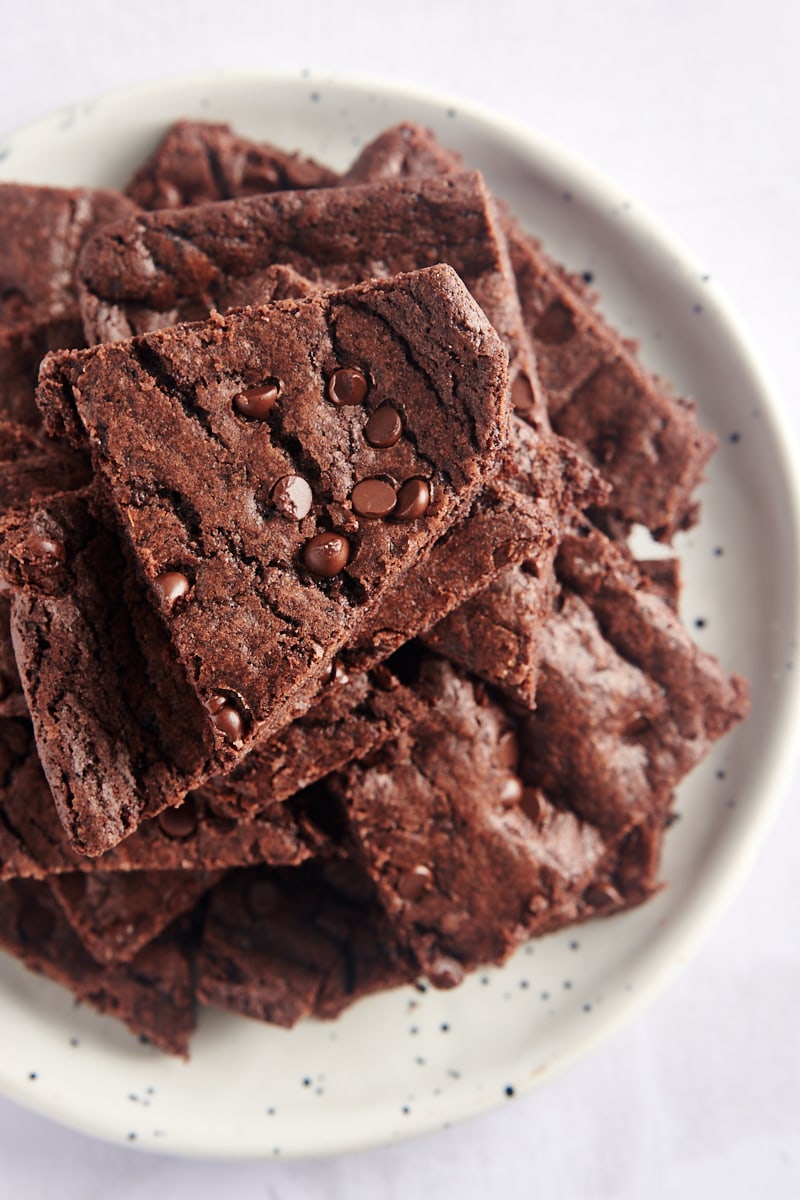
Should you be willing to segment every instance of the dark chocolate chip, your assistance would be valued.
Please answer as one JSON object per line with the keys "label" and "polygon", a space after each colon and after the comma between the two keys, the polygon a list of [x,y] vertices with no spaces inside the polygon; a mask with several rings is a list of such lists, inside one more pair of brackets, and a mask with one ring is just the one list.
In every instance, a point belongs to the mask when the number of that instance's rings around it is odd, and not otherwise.
{"label": "dark chocolate chip", "polygon": [[268,383],[260,387],[245,390],[235,396],[233,402],[234,408],[239,414],[247,419],[261,421],[266,419],[270,414],[278,397],[279,387],[277,381],[269,381]]}
{"label": "dark chocolate chip", "polygon": [[523,788],[522,794],[520,800],[520,806],[525,815],[534,823],[538,823],[541,819],[543,812],[542,794],[538,789],[532,788]]}
{"label": "dark chocolate chip", "polygon": [[179,840],[190,838],[197,830],[197,816],[194,801],[188,797],[179,807],[167,808],[158,815],[157,820],[159,827],[166,836],[172,839]]}
{"label": "dark chocolate chip", "polygon": [[398,412],[389,405],[383,405],[372,413],[367,422],[364,431],[365,440],[374,448],[388,448],[396,444],[402,434],[402,421]]}
{"label": "dark chocolate chip", "polygon": [[311,487],[305,479],[297,475],[288,475],[279,479],[275,484],[270,495],[271,502],[278,511],[288,518],[299,521],[306,517],[311,510],[313,499]]}
{"label": "dark chocolate chip", "polygon": [[517,804],[521,801],[523,794],[523,786],[519,778],[513,775],[509,775],[500,787],[499,800],[502,805],[509,807]]}
{"label": "dark chocolate chip", "polygon": [[[443,990],[452,988],[457,986],[463,981],[465,973],[462,964],[450,957],[442,955],[432,963],[426,973],[430,982],[435,988]],[[441,1025],[442,1032],[447,1032],[449,1026]]]}
{"label": "dark chocolate chip", "polygon": [[529,415],[533,413],[536,407],[535,398],[530,380],[524,373],[519,373],[511,385],[511,403],[515,411],[520,412],[524,415]]}
{"label": "dark chocolate chip", "polygon": [[584,893],[584,900],[594,908],[607,908],[621,903],[621,896],[615,887],[609,883],[596,883],[589,886]]}
{"label": "dark chocolate chip", "polygon": [[55,926],[55,918],[52,912],[36,901],[30,901],[23,909],[18,919],[18,931],[23,940],[30,943],[43,942],[52,934]]}
{"label": "dark chocolate chip", "polygon": [[641,736],[651,728],[651,722],[645,717],[641,715],[631,720],[623,732],[623,737],[635,738]]}
{"label": "dark chocolate chip", "polygon": [[372,676],[377,686],[381,688],[383,691],[390,692],[398,688],[399,680],[385,664],[377,664],[372,670]]}
{"label": "dark chocolate chip", "polygon": [[369,478],[361,481],[355,485],[351,495],[351,499],[355,512],[363,517],[379,518],[387,516],[394,508],[397,501],[397,494],[394,487],[387,481],[377,478]]}
{"label": "dark chocolate chip", "polygon": [[209,713],[212,724],[230,741],[235,743],[241,740],[244,730],[244,721],[241,714],[227,695],[218,693],[211,696],[206,703],[206,708]]}
{"label": "dark chocolate chip", "polygon": [[343,664],[337,659],[331,664],[328,682],[331,684],[344,685],[349,682],[349,676]]}
{"label": "dark chocolate chip", "polygon": [[320,578],[330,578],[341,572],[349,561],[350,551],[349,541],[341,535],[332,532],[317,534],[306,543],[303,552],[303,559],[306,566],[311,573]]}
{"label": "dark chocolate chip", "polygon": [[570,340],[575,334],[576,330],[572,311],[559,300],[555,300],[545,311],[539,319],[533,331],[534,338],[546,344],[562,344]]}
{"label": "dark chocolate chip", "polygon": [[187,594],[190,588],[190,580],[183,574],[176,571],[164,571],[154,579],[154,586],[162,601],[170,606]]}
{"label": "dark chocolate chip", "polygon": [[412,902],[419,901],[430,886],[432,881],[432,874],[429,868],[423,865],[419,865],[401,874],[397,881],[397,891],[402,899]]}
{"label": "dark chocolate chip", "polygon": [[430,487],[424,479],[414,478],[405,481],[397,493],[397,502],[393,514],[396,520],[403,522],[409,522],[415,520],[425,514],[430,502]]}
{"label": "dark chocolate chip", "polygon": [[28,558],[33,559],[47,559],[62,562],[66,560],[66,546],[61,540],[35,535],[27,539],[25,546],[25,551]]}
{"label": "dark chocolate chip", "polygon": [[517,735],[513,730],[509,729],[499,737],[497,748],[497,762],[501,767],[514,771],[519,763],[520,752]]}
{"label": "dark chocolate chip", "polygon": [[328,382],[327,393],[329,400],[338,406],[354,406],[362,404],[368,393],[368,382],[364,373],[356,367],[346,367],[339,369],[333,373]]}

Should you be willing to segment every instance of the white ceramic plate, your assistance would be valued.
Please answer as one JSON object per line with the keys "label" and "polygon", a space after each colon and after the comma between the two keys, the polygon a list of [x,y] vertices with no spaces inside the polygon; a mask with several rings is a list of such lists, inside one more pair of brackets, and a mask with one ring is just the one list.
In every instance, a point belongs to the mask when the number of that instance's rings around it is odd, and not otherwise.
{"label": "white ceramic plate", "polygon": [[319,1155],[377,1144],[440,1127],[497,1104],[544,1080],[609,1034],[655,993],[688,958],[743,876],[788,777],[799,693],[791,666],[796,650],[798,599],[798,504],[786,430],[748,340],[708,276],[616,188],[537,135],[457,101],[380,84],[328,77],[218,73],[124,91],[65,110],[20,131],[0,145],[0,178],[70,185],[122,185],[171,120],[181,116],[230,121],[241,133],[305,151],[341,169],[377,131],[404,118],[425,123],[485,173],[492,188],[511,203],[524,223],[573,268],[592,271],[608,315],[628,334],[640,339],[645,360],[680,390],[698,397],[702,422],[718,431],[721,445],[703,490],[704,517],[700,529],[680,539],[687,585],[682,612],[701,644],[753,681],[753,715],[680,789],[681,822],[670,832],[663,870],[669,889],[639,911],[565,932],[523,948],[504,968],[475,975],[453,993],[396,991],[360,1002],[333,1025],[307,1021],[289,1033],[211,1011],[202,1014],[190,1065],[170,1060],[140,1044],[115,1023],[74,1006],[69,995],[2,956],[0,963],[0,1085],[14,1100],[102,1138],[183,1154],[234,1158]]}

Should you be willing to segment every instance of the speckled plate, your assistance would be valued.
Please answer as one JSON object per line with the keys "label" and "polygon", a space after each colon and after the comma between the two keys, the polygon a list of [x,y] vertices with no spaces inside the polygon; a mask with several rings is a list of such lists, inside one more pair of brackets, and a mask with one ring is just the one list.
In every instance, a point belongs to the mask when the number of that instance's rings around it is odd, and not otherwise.
{"label": "speckled plate", "polygon": [[584,926],[524,947],[503,969],[476,974],[454,992],[398,990],[359,1003],[334,1024],[306,1021],[290,1033],[211,1011],[202,1014],[190,1064],[173,1061],[140,1044],[115,1023],[74,1006],[69,995],[2,956],[0,963],[0,1085],[12,1098],[53,1118],[106,1139],[182,1154],[233,1158],[319,1155],[382,1143],[438,1128],[493,1106],[545,1080],[615,1030],[684,964],[742,878],[788,777],[799,695],[791,664],[796,650],[798,599],[798,501],[785,424],[746,336],[708,275],[618,189],[539,136],[453,99],[333,76],[218,73],[137,88],[74,106],[23,129],[0,144],[0,178],[73,185],[122,185],[170,120],[182,116],[229,121],[244,134],[297,148],[342,168],[377,131],[404,118],[425,123],[487,175],[490,184],[572,269],[592,272],[608,314],[625,333],[640,339],[645,360],[676,387],[699,398],[701,421],[719,431],[720,447],[703,490],[704,518],[699,530],[679,540],[687,577],[683,613],[701,644],[753,681],[754,713],[680,789],[682,819],[669,834],[663,873],[670,887],[638,912]]}

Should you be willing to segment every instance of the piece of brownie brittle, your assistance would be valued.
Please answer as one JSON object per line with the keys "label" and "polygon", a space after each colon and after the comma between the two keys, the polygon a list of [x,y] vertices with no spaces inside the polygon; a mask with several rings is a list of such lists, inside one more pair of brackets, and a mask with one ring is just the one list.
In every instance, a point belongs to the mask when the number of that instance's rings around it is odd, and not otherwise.
{"label": "piece of brownie brittle", "polygon": [[157,817],[143,820],[135,832],[100,856],[87,856],[76,851],[69,842],[39,763],[29,722],[21,720],[0,720],[0,881],[21,878],[43,879],[74,872],[189,871],[227,868],[253,864],[294,865],[314,856],[332,853],[336,847],[309,811],[314,799],[307,791],[288,802],[267,804],[266,797],[260,811],[234,818],[229,812],[242,801],[234,794],[221,796],[219,802],[205,790],[189,795],[179,807],[166,809]]}
{"label": "piece of brownie brittle", "polygon": [[[493,330],[451,268],[439,266],[337,292],[219,316],[201,324],[175,327],[125,343],[50,356],[42,370],[38,401],[54,423],[79,422],[122,529],[157,605],[192,690],[206,707],[220,767],[230,768],[254,742],[285,724],[298,689],[322,681],[333,656],[369,616],[383,593],[468,507],[496,466],[506,428],[506,353]],[[389,404],[400,422],[400,437],[376,440],[367,427],[375,413]]]}
{"label": "piece of brownie brittle", "polygon": [[92,958],[64,916],[47,883],[19,880],[0,885],[0,947],[21,960],[28,967],[67,987],[79,1001],[124,1022],[130,1030],[163,1051],[188,1058],[190,1037],[195,1025],[195,1005],[190,953],[190,926],[180,922],[142,949],[129,964],[100,965]]}
{"label": "piece of brownie brittle", "polygon": [[205,917],[198,961],[198,997],[202,1002],[287,1027],[305,1016],[333,1017],[361,996],[414,979],[414,961],[400,948],[367,874],[356,864],[341,860],[332,862],[311,863],[291,871],[265,869],[233,872],[211,892]]}
{"label": "piece of brownie brittle", "polygon": [[0,186],[0,416],[30,425],[40,424],[34,398],[39,363],[48,350],[85,345],[74,275],[78,257],[86,239],[109,221],[130,217],[139,210],[129,199],[114,191],[46,187],[4,182]]}
{"label": "piece of brownie brittle", "polygon": [[[726,678],[712,658],[699,652],[679,625],[669,602],[647,584],[631,560],[614,596],[607,570],[602,604],[590,587],[585,535],[575,539],[584,555],[566,540],[574,581],[582,570],[586,601],[563,583],[541,637],[536,711],[526,713],[517,702],[509,710],[445,661],[431,658],[423,665],[419,684],[432,701],[429,716],[395,743],[331,780],[359,857],[368,870],[401,940],[436,986],[451,986],[480,962],[500,962],[524,938],[640,902],[656,890],[660,844],[677,783],[747,711],[746,691],[739,677]],[[599,534],[592,550],[600,571],[621,549]],[[603,626],[604,604],[627,612],[623,634]],[[628,658],[614,648],[629,637]]]}
{"label": "piece of brownie brittle", "polygon": [[495,214],[494,204],[477,172],[446,179],[403,180],[369,186],[275,193],[191,208],[143,214],[101,232],[83,252],[80,271],[85,332],[89,343],[117,340],[185,320],[203,319],[209,312],[258,302],[264,286],[272,287],[271,272],[280,264],[326,289],[346,287],[370,278],[383,278],[446,262],[457,272],[508,348],[512,384],[522,368],[521,353],[529,347],[504,236]]}
{"label": "piece of brownie brittle", "polygon": [[68,873],[50,878],[49,886],[67,920],[85,948],[96,962],[109,965],[129,962],[179,917],[193,908],[204,894],[222,878],[223,872],[210,870],[151,871]]}
{"label": "piece of brownie brittle", "polygon": [[143,819],[178,801],[207,774],[214,751],[214,738],[207,711],[187,685],[161,622],[146,597],[94,492],[61,494],[0,518],[5,577],[12,590],[11,630],[17,665],[36,734],[39,757],[69,842],[78,853],[99,854],[128,835]]}
{"label": "piece of brownie brittle", "polygon": [[399,939],[435,986],[448,987],[460,983],[465,971],[483,963],[501,962],[526,936],[578,918],[584,894],[609,848],[599,831],[572,813],[537,800],[535,813],[530,816],[519,771],[519,748],[515,724],[499,706],[447,663],[431,656],[424,678],[436,704],[428,718],[407,736],[330,782],[342,803],[358,857],[365,864]]}
{"label": "piece of brownie brittle", "polygon": [[[0,725],[0,745],[7,739],[15,769],[24,767],[25,784],[4,786],[0,807],[11,841],[4,849],[0,826],[0,878],[80,869],[130,869],[244,865],[249,862],[290,863],[319,849],[298,816],[280,802],[394,735],[421,714],[418,699],[387,669],[347,679],[339,665],[305,716],[247,755],[235,773],[214,780],[205,710],[196,710],[193,725],[190,704],[173,719],[173,706],[185,685],[158,616],[143,596],[141,585],[127,563],[103,506],[91,492],[58,496],[0,518],[0,541],[5,573],[13,589],[13,637],[27,697],[9,690],[10,715],[31,714],[45,771],[50,781],[55,808],[26,726]],[[206,784],[178,809],[169,809],[202,783]],[[81,862],[86,853],[103,857]]]}
{"label": "piece of brownie brittle", "polygon": [[[623,529],[636,522],[644,525],[660,540],[669,541],[675,533],[696,523],[698,510],[692,495],[717,442],[713,435],[699,428],[694,401],[671,395],[660,381],[640,363],[631,342],[622,338],[608,323],[581,283],[547,255],[537,240],[526,233],[507,209],[503,209],[502,223],[514,272],[526,330],[532,340],[538,376],[545,393],[553,429],[578,444],[611,484],[610,510]],[[430,130],[407,123],[388,129],[365,148],[342,178],[342,185],[434,176],[455,176],[464,169],[462,157],[440,145]]]}
{"label": "piece of brownie brittle", "polygon": [[150,157],[137,171],[125,189],[125,194],[144,209],[176,208],[255,194],[304,188],[316,188],[334,185],[338,180],[336,173],[311,159],[296,153],[288,153],[268,143],[251,141],[235,134],[227,124],[180,120],[170,126]]}

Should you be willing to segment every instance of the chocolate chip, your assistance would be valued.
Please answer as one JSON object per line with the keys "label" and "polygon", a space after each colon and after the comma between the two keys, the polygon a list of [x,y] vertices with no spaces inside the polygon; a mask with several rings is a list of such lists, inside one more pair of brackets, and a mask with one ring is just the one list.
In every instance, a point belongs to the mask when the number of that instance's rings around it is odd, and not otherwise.
{"label": "chocolate chip", "polygon": [[362,404],[366,397],[368,389],[368,380],[362,371],[354,367],[346,367],[339,369],[332,374],[327,384],[327,394],[332,403],[338,406],[354,406]]}
{"label": "chocolate chip", "polygon": [[430,886],[432,881],[432,874],[429,868],[423,865],[419,865],[401,874],[397,881],[397,891],[401,898],[410,902],[419,901]]}
{"label": "chocolate chip", "polygon": [[450,957],[442,955],[432,963],[426,973],[431,984],[438,989],[449,989],[457,986],[463,981],[465,973],[462,964]]}
{"label": "chocolate chip", "polygon": [[562,344],[570,340],[575,334],[576,330],[572,311],[560,300],[555,300],[545,311],[539,319],[533,331],[534,338],[546,344]]}
{"label": "chocolate chip", "polygon": [[275,508],[289,519],[300,521],[308,515],[312,506],[313,496],[311,488],[305,479],[297,475],[287,475],[277,481],[271,491],[270,499]]}
{"label": "chocolate chip", "polygon": [[452,936],[459,932],[470,920],[469,912],[461,911],[455,911],[451,909],[443,914],[440,923],[440,928],[442,933],[447,936]]}
{"label": "chocolate chip", "polygon": [[362,517],[380,518],[388,515],[394,508],[397,501],[397,495],[394,487],[385,480],[377,478],[369,478],[361,481],[355,485],[351,495],[351,500],[354,510]]}
{"label": "chocolate chip", "polygon": [[148,207],[157,208],[170,208],[181,207],[183,202],[181,193],[177,186],[170,181],[164,180],[153,184],[148,188],[149,200]]}
{"label": "chocolate chip", "polygon": [[589,886],[584,893],[584,900],[594,908],[606,908],[621,903],[621,896],[615,887],[609,883],[596,883]]}
{"label": "chocolate chip", "polygon": [[364,435],[367,442],[375,448],[388,448],[396,444],[402,434],[402,421],[398,412],[389,405],[383,405],[372,413],[365,426]]}
{"label": "chocolate chip", "polygon": [[336,660],[331,665],[328,680],[329,684],[335,684],[341,686],[349,683],[349,676],[344,666],[340,661]]}
{"label": "chocolate chip", "polygon": [[44,536],[32,535],[25,543],[26,556],[30,559],[44,559],[62,562],[66,560],[66,546],[62,541]]}
{"label": "chocolate chip", "polygon": [[395,691],[399,684],[399,680],[385,664],[377,664],[372,670],[372,676],[376,684],[382,690],[388,692]]}
{"label": "chocolate chip", "polygon": [[206,701],[206,708],[209,713],[212,724],[230,741],[234,743],[241,741],[244,730],[244,721],[241,714],[226,694],[216,693]]}
{"label": "chocolate chip", "polygon": [[320,578],[330,578],[341,572],[349,561],[350,551],[349,541],[342,536],[333,532],[317,534],[306,543],[303,552],[303,559],[306,566],[311,573]]}
{"label": "chocolate chip", "polygon": [[519,803],[523,795],[523,787],[521,782],[516,776],[510,775],[505,780],[501,786],[499,796],[500,803],[509,807]]}
{"label": "chocolate chip", "polygon": [[190,581],[184,574],[174,571],[166,571],[158,575],[154,581],[154,586],[163,602],[170,606],[187,594],[190,588]]}
{"label": "chocolate chip", "polygon": [[38,902],[34,900],[26,904],[19,916],[17,925],[18,933],[25,942],[33,943],[42,942],[48,939],[53,932],[56,923],[54,914]]}
{"label": "chocolate chip", "polygon": [[397,521],[408,522],[415,520],[425,514],[430,502],[430,487],[424,479],[414,478],[405,481],[399,490],[393,515]]}
{"label": "chocolate chip", "polygon": [[158,815],[157,820],[159,827],[166,836],[172,839],[181,840],[191,837],[197,830],[197,816],[194,801],[188,797],[179,807],[165,809]]}
{"label": "chocolate chip", "polygon": [[515,770],[519,762],[520,753],[517,735],[513,730],[509,729],[504,732],[498,740],[497,751],[497,761],[499,765],[511,771]]}
{"label": "chocolate chip", "polygon": [[520,800],[520,806],[525,815],[534,823],[538,823],[541,819],[545,810],[542,793],[538,789],[532,788],[523,788],[522,794]]}
{"label": "chocolate chip", "polygon": [[531,382],[525,374],[519,373],[511,385],[511,401],[513,409],[525,415],[530,415],[535,412],[536,402]]}
{"label": "chocolate chip", "polygon": [[246,390],[239,393],[233,398],[233,406],[240,415],[248,419],[261,421],[266,419],[270,414],[279,395],[279,385],[277,381],[271,380],[263,386]]}
{"label": "chocolate chip", "polygon": [[630,721],[628,725],[623,732],[623,737],[633,738],[640,737],[651,728],[651,722],[645,717],[641,715]]}

